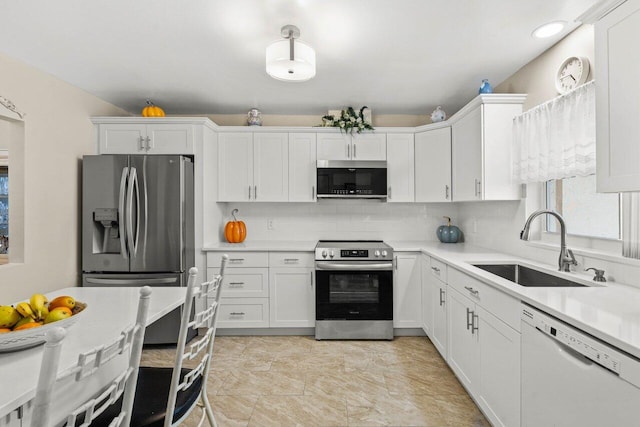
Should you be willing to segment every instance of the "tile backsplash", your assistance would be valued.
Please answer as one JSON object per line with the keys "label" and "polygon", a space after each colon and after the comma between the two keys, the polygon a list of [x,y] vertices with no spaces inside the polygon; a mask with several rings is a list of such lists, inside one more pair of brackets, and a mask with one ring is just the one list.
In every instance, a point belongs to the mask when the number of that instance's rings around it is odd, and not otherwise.
{"label": "tile backsplash", "polygon": [[[246,241],[297,240],[341,239],[384,240],[436,240],[436,228],[446,222],[442,216],[450,216],[455,220],[457,216],[457,206],[450,204],[398,204],[369,200],[323,200],[315,203],[219,203],[218,208],[222,211],[223,223],[232,218],[230,212],[235,208],[239,209],[238,218],[245,222],[248,230]],[[216,241],[220,240],[221,235],[205,240]]]}

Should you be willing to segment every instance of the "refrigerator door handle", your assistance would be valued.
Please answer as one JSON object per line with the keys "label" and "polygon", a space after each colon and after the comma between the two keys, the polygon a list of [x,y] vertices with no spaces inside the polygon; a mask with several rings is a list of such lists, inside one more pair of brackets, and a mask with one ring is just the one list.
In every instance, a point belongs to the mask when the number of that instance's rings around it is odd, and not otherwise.
{"label": "refrigerator door handle", "polygon": [[119,231],[121,247],[121,253],[124,259],[128,259],[129,257],[126,245],[125,216],[126,216],[125,211],[126,205],[125,200],[126,186],[129,169],[128,167],[124,167],[122,171],[121,179],[120,183],[119,200],[119,216],[118,220],[119,226]]}
{"label": "refrigerator door handle", "polygon": [[[130,168],[127,196],[127,219],[126,223],[127,227],[127,239],[129,247],[131,251],[131,256],[135,258],[137,251],[137,245],[139,234],[139,192],[137,176],[137,171],[135,167]],[[133,194],[135,190],[136,196],[136,228],[135,237],[134,239],[133,220]]]}
{"label": "refrigerator door handle", "polygon": [[166,278],[159,278],[137,279],[120,279],[98,278],[87,278],[85,279],[88,284],[101,285],[115,286],[132,285],[138,286],[151,285],[162,285],[178,283],[178,279],[175,277],[168,277]]}

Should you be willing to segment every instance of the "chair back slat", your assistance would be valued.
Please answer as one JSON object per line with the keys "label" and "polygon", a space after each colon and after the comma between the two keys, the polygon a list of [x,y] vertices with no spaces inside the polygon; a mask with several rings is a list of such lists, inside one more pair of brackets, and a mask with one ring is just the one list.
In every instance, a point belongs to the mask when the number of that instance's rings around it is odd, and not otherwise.
{"label": "chair back slat", "polygon": [[[215,276],[212,280],[202,283],[198,287],[195,283],[198,271],[195,267],[190,269],[186,296],[177,348],[177,355],[174,367],[164,423],[165,427],[174,426],[172,415],[175,411],[177,392],[189,389],[198,379],[202,377],[202,387],[199,392],[201,396],[206,396],[206,387],[207,377],[210,367],[213,350],[220,295],[224,273],[228,259],[228,255],[222,255],[220,274]],[[196,328],[205,333],[186,347],[187,328]],[[199,363],[195,367],[190,369],[182,376],[183,361],[196,359],[200,356]],[[210,422],[213,418],[209,402],[205,401],[205,409]],[[192,305],[198,308],[190,322],[189,315]],[[194,408],[192,406],[183,418]]]}
{"label": "chair back slat", "polygon": [[[88,426],[110,406],[114,404],[124,395],[121,412],[109,423],[110,427],[129,426],[141,353],[150,299],[151,288],[146,286],[141,288],[135,325],[129,327],[121,332],[120,336],[107,345],[99,346],[79,355],[77,364],[72,368],[58,375],[58,368],[61,345],[66,333],[63,328],[55,328],[48,332],[44,350],[39,379],[37,387],[31,427],[49,427],[64,422],[64,426]],[[125,357],[127,362],[113,381],[102,387],[98,393],[76,407],[62,420],[51,419],[51,408],[54,400],[56,386],[68,382],[84,382],[104,369],[112,372],[117,365],[117,356]],[[81,390],[82,384],[74,386]]]}

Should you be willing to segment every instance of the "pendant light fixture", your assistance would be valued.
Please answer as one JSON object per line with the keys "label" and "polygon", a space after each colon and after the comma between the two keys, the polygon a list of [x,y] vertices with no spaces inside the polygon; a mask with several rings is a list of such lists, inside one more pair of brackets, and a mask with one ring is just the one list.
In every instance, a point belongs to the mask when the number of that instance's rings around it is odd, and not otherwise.
{"label": "pendant light fixture", "polygon": [[300,33],[299,28],[293,25],[284,25],[281,30],[281,34],[284,39],[274,42],[267,47],[266,52],[266,70],[269,75],[277,80],[301,82],[309,80],[315,76],[316,70],[315,52],[313,48],[298,40]]}

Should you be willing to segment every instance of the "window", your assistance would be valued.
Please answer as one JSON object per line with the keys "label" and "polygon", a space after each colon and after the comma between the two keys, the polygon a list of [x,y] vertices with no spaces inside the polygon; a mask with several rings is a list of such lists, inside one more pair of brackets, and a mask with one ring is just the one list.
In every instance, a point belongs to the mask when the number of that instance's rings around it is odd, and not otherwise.
{"label": "window", "polygon": [[[561,214],[565,220],[568,234],[607,239],[621,239],[621,203],[619,194],[596,193],[596,175],[591,175],[583,177],[574,177],[557,180],[546,181],[546,209],[554,210]],[[545,229],[550,232],[559,232],[559,224],[556,219],[548,216]]]}

